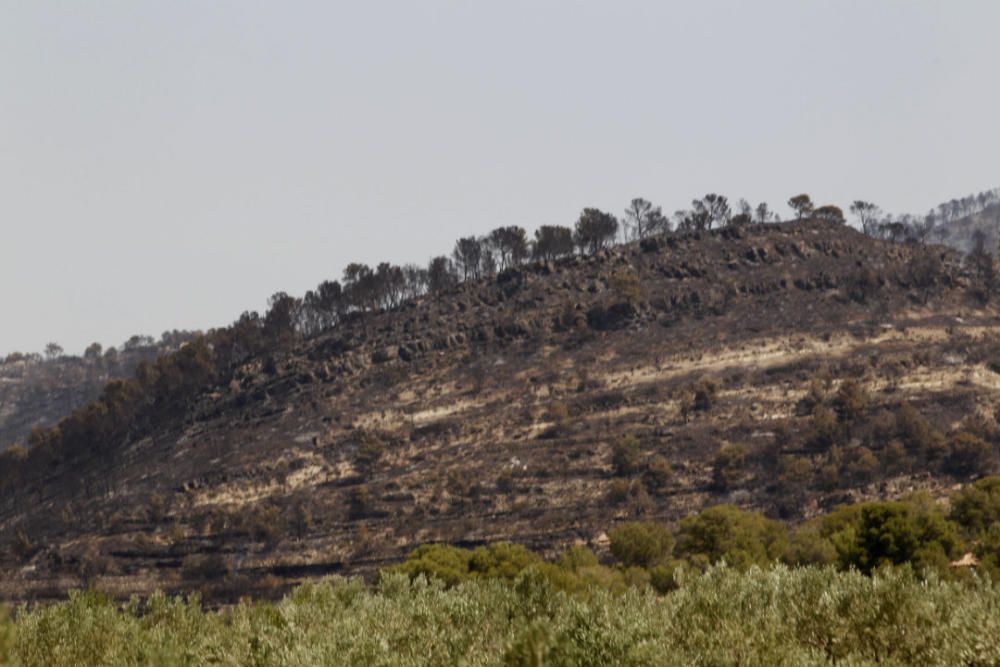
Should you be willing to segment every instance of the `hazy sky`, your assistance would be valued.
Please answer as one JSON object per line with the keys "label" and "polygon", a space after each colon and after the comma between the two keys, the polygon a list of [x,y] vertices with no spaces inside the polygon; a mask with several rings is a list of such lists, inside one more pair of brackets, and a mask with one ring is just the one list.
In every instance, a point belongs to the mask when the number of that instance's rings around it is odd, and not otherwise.
{"label": "hazy sky", "polygon": [[323,279],[337,278],[347,261],[420,261],[451,248],[456,237],[505,225],[572,224],[582,206],[597,206],[619,214],[631,197],[642,195],[672,212],[709,191],[783,206],[790,195],[806,190],[819,202],[846,205],[856,197],[872,199],[891,212],[922,212],[943,200],[999,185],[1000,1],[827,1],[549,2],[541,1],[450,2],[138,1],[0,1],[0,351],[39,350],[51,339],[78,353],[91,340],[116,345],[132,334],[226,325],[246,309],[263,309],[268,295],[279,290],[300,294]]}

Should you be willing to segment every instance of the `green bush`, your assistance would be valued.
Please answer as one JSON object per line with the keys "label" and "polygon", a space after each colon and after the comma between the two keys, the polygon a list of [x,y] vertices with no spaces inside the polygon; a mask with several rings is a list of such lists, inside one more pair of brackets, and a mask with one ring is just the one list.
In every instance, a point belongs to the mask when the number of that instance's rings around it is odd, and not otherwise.
{"label": "green bush", "polygon": [[403,573],[413,579],[420,575],[443,582],[446,586],[454,586],[474,578],[497,578],[512,581],[527,568],[542,561],[539,557],[522,545],[503,542],[497,542],[471,550],[444,544],[425,544],[414,549],[403,563],[388,569],[389,573]]}
{"label": "green bush", "polygon": [[979,480],[952,495],[950,518],[958,523],[972,536],[977,536],[983,533],[994,523],[1000,523],[1000,476],[991,476]]}
{"label": "green bush", "polygon": [[473,576],[501,578],[513,581],[523,570],[541,560],[538,556],[522,545],[502,542],[475,548],[469,563],[469,571]]}
{"label": "green bush", "polygon": [[716,505],[699,514],[684,518],[681,522],[674,554],[696,564],[716,563],[723,560],[730,565],[743,569],[755,564],[764,565],[782,556],[787,548],[787,531],[781,523],[771,520],[756,512],[748,512],[731,505]]}
{"label": "green bush", "polygon": [[413,579],[419,575],[442,581],[445,585],[453,586],[470,579],[470,563],[472,559],[472,553],[468,550],[444,544],[425,544],[414,549],[403,563],[388,570],[390,572],[401,572]]}
{"label": "green bush", "polygon": [[979,569],[986,574],[994,581],[1000,581],[1000,522],[994,522],[986,531],[981,534],[980,539],[975,547],[975,554],[980,560]]}
{"label": "green bush", "polygon": [[785,562],[796,565],[829,565],[837,562],[837,552],[833,544],[827,536],[823,534],[821,520],[810,520],[799,525],[792,534],[789,547],[784,557]]}
{"label": "green bush", "polygon": [[669,556],[674,542],[673,535],[665,526],[651,522],[630,522],[615,527],[608,532],[612,555],[626,567],[636,566],[646,568],[659,564]]}
{"label": "green bush", "polygon": [[576,572],[582,568],[590,567],[598,565],[598,558],[590,549],[582,545],[573,545],[564,551],[557,560],[558,566],[569,571]]}
{"label": "green bush", "polygon": [[958,526],[946,518],[941,508],[927,497],[913,496],[902,501],[874,502],[839,508],[822,519],[821,533],[834,545],[841,568],[854,567],[865,573],[887,565],[912,564],[919,572],[929,568],[946,572],[949,558],[958,556],[962,543]]}
{"label": "green bush", "polygon": [[15,627],[10,612],[6,606],[0,606],[0,665],[6,665],[10,664],[10,657],[14,647]]}

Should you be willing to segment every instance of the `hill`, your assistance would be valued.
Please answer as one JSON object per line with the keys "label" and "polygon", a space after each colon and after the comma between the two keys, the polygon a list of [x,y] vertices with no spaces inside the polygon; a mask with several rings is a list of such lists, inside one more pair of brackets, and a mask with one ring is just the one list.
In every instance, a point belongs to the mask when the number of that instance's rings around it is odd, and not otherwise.
{"label": "hill", "polygon": [[38,354],[12,353],[0,360],[0,452],[11,446],[25,443],[33,428],[53,426],[63,417],[99,397],[106,384],[112,379],[131,377],[140,363],[154,361],[159,355],[173,352],[180,344],[197,338],[197,333],[174,331],[164,333],[158,342],[147,336],[133,336],[119,348],[112,347],[105,350],[97,343],[90,346],[83,356],[64,355],[57,344],[50,344],[52,353],[47,359]]}
{"label": "hill", "polygon": [[840,224],[808,221],[663,235],[589,254],[519,266],[408,300],[391,309],[351,313],[336,325],[300,338],[249,320],[186,346],[154,367],[140,367],[136,382],[112,385],[97,404],[0,464],[3,598],[43,600],[91,578],[118,594],[199,587],[221,599],[244,592],[270,593],[312,576],[333,572],[370,573],[423,543],[443,541],[466,546],[509,539],[546,553],[580,541],[605,550],[609,526],[636,515],[671,522],[708,505],[726,501],[796,522],[839,503],[924,490],[937,495],[994,467],[1000,402],[1000,325],[995,304],[968,295],[977,279],[948,248],[873,240]]}
{"label": "hill", "polygon": [[982,235],[984,246],[987,251],[996,254],[997,248],[1000,241],[1000,203],[993,203],[979,211],[942,224],[935,232],[942,242],[964,253],[972,252],[975,247],[977,233]]}

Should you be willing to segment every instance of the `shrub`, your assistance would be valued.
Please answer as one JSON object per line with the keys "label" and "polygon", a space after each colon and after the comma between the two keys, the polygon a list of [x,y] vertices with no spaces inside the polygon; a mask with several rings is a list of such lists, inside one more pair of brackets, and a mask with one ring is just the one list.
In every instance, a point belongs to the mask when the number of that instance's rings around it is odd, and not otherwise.
{"label": "shrub", "polygon": [[853,422],[862,417],[867,413],[870,400],[868,393],[861,384],[851,378],[842,382],[833,399],[833,404],[838,416],[842,421]]}
{"label": "shrub", "polygon": [[566,435],[570,433],[572,429],[572,424],[568,407],[564,402],[556,400],[550,403],[544,415],[545,419],[551,424],[538,435],[539,439],[551,439]]}
{"label": "shrub", "polygon": [[777,467],[781,461],[785,449],[791,445],[794,435],[792,430],[787,422],[782,421],[774,426],[772,439],[761,449],[760,456],[761,463],[769,469],[773,469]]}
{"label": "shrub", "polygon": [[633,485],[633,481],[625,478],[616,478],[611,481],[607,496],[609,501],[614,504],[620,504],[626,502],[630,497]]}
{"label": "shrub", "polygon": [[608,492],[608,500],[615,505],[629,504],[633,514],[640,515],[651,509],[653,503],[644,485],[640,479],[615,478],[611,483]]}
{"label": "shrub", "polygon": [[808,439],[808,446],[815,451],[825,451],[834,446],[840,439],[840,427],[834,412],[822,405],[818,405],[813,409]]}
{"label": "shrub", "polygon": [[505,542],[500,542],[476,548],[473,552],[468,564],[469,573],[474,576],[501,578],[513,581],[525,568],[540,562],[540,558],[535,554],[522,545]]}
{"label": "shrub", "polygon": [[641,454],[638,440],[635,436],[629,435],[617,440],[612,448],[612,454],[611,463],[615,475],[620,476],[627,476],[632,475],[640,471],[641,467]]}
{"label": "shrub", "polygon": [[638,275],[633,271],[619,272],[611,276],[610,287],[617,297],[631,304],[637,304],[641,298],[641,284]]}
{"label": "shrub", "polygon": [[896,432],[908,450],[918,457],[923,458],[928,455],[928,451],[932,448],[934,439],[934,432],[930,424],[925,417],[919,413],[913,405],[908,402],[903,402],[896,412]]}
{"label": "shrub", "polygon": [[384,454],[385,446],[379,437],[371,433],[363,433],[357,448],[356,458],[356,462],[359,467],[365,470],[371,470]]}
{"label": "shrub", "polygon": [[958,527],[946,519],[940,508],[928,498],[916,496],[902,501],[866,503],[837,510],[823,519],[823,531],[837,550],[839,564],[843,567],[855,567],[867,574],[882,566],[911,563],[918,569],[928,568],[947,569],[947,558],[956,556],[961,543]]}
{"label": "shrub", "polygon": [[185,558],[182,565],[182,574],[185,579],[211,581],[225,577],[231,574],[231,569],[223,555],[218,553],[195,554]]}
{"label": "shrub", "polygon": [[556,400],[550,403],[546,414],[547,419],[553,422],[557,425],[561,425],[567,422],[570,416],[568,408],[564,402]]}
{"label": "shrub", "polygon": [[557,560],[558,566],[569,571],[576,572],[583,568],[596,566],[599,562],[597,557],[588,547],[581,545],[573,545],[568,548],[561,554]]}
{"label": "shrub", "polygon": [[962,489],[951,496],[951,507],[950,518],[958,523],[972,536],[981,535],[994,523],[1000,523],[1000,476],[993,476],[978,480]]}
{"label": "shrub", "polygon": [[11,548],[14,555],[21,561],[25,561],[38,551],[39,547],[22,525],[18,526],[14,532],[14,539]]}
{"label": "shrub", "polygon": [[866,303],[875,296],[882,286],[882,279],[871,267],[865,266],[859,268],[846,278],[845,283],[846,291],[849,298],[858,303]]}
{"label": "shrub", "polygon": [[349,491],[348,497],[349,517],[353,519],[364,518],[371,510],[373,503],[370,491],[366,485],[360,485],[353,488]]}
{"label": "shrub", "polygon": [[643,481],[645,486],[655,494],[663,494],[666,490],[673,479],[673,471],[668,461],[662,455],[657,455],[649,462],[643,475]]}
{"label": "shrub", "polygon": [[470,563],[472,559],[472,551],[444,544],[426,544],[418,547],[411,552],[403,563],[386,571],[390,572],[402,572],[412,579],[420,575],[439,580],[449,586],[453,586],[470,579]]}
{"label": "shrub", "polygon": [[844,467],[846,475],[850,481],[856,484],[865,484],[871,481],[879,470],[879,462],[871,450],[866,447],[860,446],[850,448],[845,455],[846,462]]}
{"label": "shrub", "polygon": [[161,494],[153,492],[149,497],[147,502],[146,511],[147,518],[150,523],[157,524],[162,523],[167,516],[169,508],[166,500]]}
{"label": "shrub", "polygon": [[748,451],[745,446],[737,444],[725,444],[719,450],[713,460],[713,484],[719,491],[727,491],[732,489],[742,476],[747,458]]}
{"label": "shrub", "polygon": [[963,431],[954,435],[949,442],[949,451],[946,462],[948,471],[961,475],[966,475],[978,473],[990,473],[993,465],[993,447],[978,436]]}
{"label": "shrub", "polygon": [[724,559],[728,564],[744,569],[754,564],[763,565],[783,555],[787,547],[787,531],[781,523],[771,520],[756,512],[747,512],[731,505],[717,505],[698,514],[684,518],[681,522],[674,554],[695,563],[714,563]]}
{"label": "shrub", "polygon": [[498,473],[496,480],[496,486],[497,490],[503,493],[510,493],[515,490],[517,486],[513,471],[509,469],[505,469]]}
{"label": "shrub", "polygon": [[716,399],[719,387],[718,382],[711,378],[701,378],[693,387],[693,401],[692,406],[695,411],[709,411],[713,406]]}
{"label": "shrub", "polygon": [[1000,522],[992,523],[989,528],[982,533],[975,547],[975,554],[980,560],[979,569],[989,576],[994,582],[1000,579]]}
{"label": "shrub", "polygon": [[813,476],[813,467],[809,459],[802,457],[789,456],[782,459],[778,480],[780,489],[784,494],[791,496],[793,500],[798,497],[806,490]]}
{"label": "shrub", "polygon": [[465,498],[476,499],[482,494],[482,485],[474,471],[467,469],[453,469],[448,472],[446,488],[451,495],[461,498]]}
{"label": "shrub", "polygon": [[283,525],[279,509],[273,506],[256,508],[245,516],[242,521],[243,530],[249,534],[253,539],[273,545],[280,539]]}
{"label": "shrub", "polygon": [[881,456],[883,464],[887,470],[892,473],[897,473],[904,472],[910,468],[909,459],[905,448],[899,440],[892,440],[886,444],[882,451]]}
{"label": "shrub", "polygon": [[822,532],[821,522],[817,520],[810,520],[799,525],[792,534],[789,547],[784,557],[785,562],[796,565],[827,565],[835,563],[837,558],[837,552],[833,544]]}
{"label": "shrub", "polygon": [[302,538],[307,535],[314,525],[314,519],[310,505],[304,499],[299,499],[290,507],[287,522],[296,537]]}
{"label": "shrub", "polygon": [[840,466],[833,463],[824,463],[820,468],[818,474],[818,483],[820,488],[824,491],[832,491],[840,487],[842,481],[840,475]]}
{"label": "shrub", "polygon": [[669,557],[674,541],[672,534],[665,526],[651,522],[632,522],[617,526],[609,531],[611,553],[626,567],[636,566],[646,568],[659,564]]}
{"label": "shrub", "polygon": [[649,584],[658,594],[665,594],[678,589],[682,582],[686,572],[690,567],[682,561],[674,560],[670,560],[664,564],[655,566],[649,569]]}
{"label": "shrub", "polygon": [[806,392],[797,405],[800,414],[812,414],[818,406],[822,406],[826,403],[829,385],[831,381],[829,377],[818,372],[816,377],[811,380]]}

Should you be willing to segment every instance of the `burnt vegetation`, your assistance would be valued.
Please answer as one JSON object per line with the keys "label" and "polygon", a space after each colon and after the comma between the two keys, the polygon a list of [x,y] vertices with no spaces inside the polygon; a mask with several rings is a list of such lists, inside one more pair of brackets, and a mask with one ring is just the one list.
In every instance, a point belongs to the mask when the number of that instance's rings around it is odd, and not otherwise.
{"label": "burnt vegetation", "polygon": [[[646,199],[633,199],[621,217],[586,207],[573,226],[507,227],[457,240],[451,252],[419,266],[349,264],[339,280],[323,282],[301,298],[277,292],[264,314],[246,313],[230,326],[179,340],[165,353],[138,361],[131,376],[117,378],[55,425],[34,428],[22,443],[0,454],[0,535],[5,598],[44,598],[81,579],[101,581],[116,593],[201,586],[222,601],[249,591],[270,596],[307,577],[334,572],[373,573],[421,544],[444,541],[468,547],[511,539],[545,553],[580,540],[606,551],[605,529],[623,519],[673,523],[721,501],[796,524],[840,504],[891,498],[918,491],[934,494],[992,472],[997,461],[1000,351],[992,255],[986,237],[967,258],[939,245],[911,219],[891,234],[876,206],[857,201],[849,209],[869,236],[846,227],[843,210],[798,194],[789,201],[797,220],[778,224],[768,206],[709,194],[669,217]],[[680,526],[673,554],[699,554]],[[666,544],[667,536],[636,531],[637,539]],[[984,210],[995,203],[995,193],[969,205]]]}

